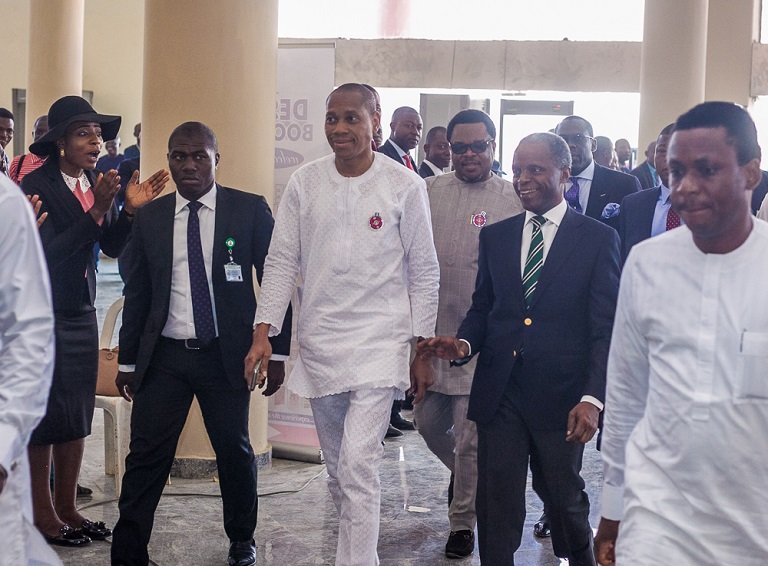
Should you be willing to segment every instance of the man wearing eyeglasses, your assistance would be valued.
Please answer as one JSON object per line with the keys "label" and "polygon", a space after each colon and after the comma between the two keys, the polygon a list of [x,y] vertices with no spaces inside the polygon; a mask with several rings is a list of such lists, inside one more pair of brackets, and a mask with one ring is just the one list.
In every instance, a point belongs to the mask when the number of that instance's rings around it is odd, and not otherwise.
{"label": "man wearing eyeglasses", "polygon": [[[481,230],[486,226],[522,212],[522,206],[512,184],[491,172],[495,148],[496,127],[489,116],[481,111],[472,109],[459,112],[447,125],[447,135],[455,168],[453,172],[426,179],[431,211],[434,238],[440,269],[440,286],[436,335],[455,335],[471,304],[478,264],[478,243]],[[414,407],[418,428],[429,448],[452,473],[449,489],[449,511],[450,533],[445,549],[446,557],[459,558],[471,555],[474,549],[475,497],[477,485],[477,434],[475,423],[466,418],[475,365],[474,361],[462,366],[455,366],[444,360],[437,360],[435,384],[429,388],[422,402]]]}
{"label": "man wearing eyeglasses", "polygon": [[596,146],[592,125],[584,118],[577,116],[568,116],[556,127],[556,133],[568,144],[572,158],[571,175],[566,182],[565,199],[569,207],[592,218],[599,220],[617,230],[621,204],[624,197],[641,189],[639,182],[634,176],[609,169],[594,162],[593,156]]}

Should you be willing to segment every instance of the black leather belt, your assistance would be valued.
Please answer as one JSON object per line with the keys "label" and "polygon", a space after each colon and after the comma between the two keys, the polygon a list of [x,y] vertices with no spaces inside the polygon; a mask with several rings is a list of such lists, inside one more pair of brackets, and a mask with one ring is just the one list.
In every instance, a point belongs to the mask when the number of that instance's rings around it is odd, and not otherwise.
{"label": "black leather belt", "polygon": [[163,336],[159,338],[165,342],[172,345],[189,350],[207,350],[212,348],[218,344],[218,338],[215,338],[211,341],[205,342],[198,339],[174,339]]}

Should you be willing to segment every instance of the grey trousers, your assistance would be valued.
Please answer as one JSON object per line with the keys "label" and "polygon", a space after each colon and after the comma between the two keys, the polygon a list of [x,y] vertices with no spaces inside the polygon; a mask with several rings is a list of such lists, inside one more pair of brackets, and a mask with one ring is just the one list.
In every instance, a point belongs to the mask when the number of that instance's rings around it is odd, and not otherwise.
{"label": "grey trousers", "polygon": [[428,447],[454,475],[453,499],[448,513],[451,531],[474,530],[476,522],[475,501],[477,482],[477,433],[475,423],[466,418],[469,399],[469,395],[448,395],[428,391],[422,402],[414,406],[414,416],[417,427]]}

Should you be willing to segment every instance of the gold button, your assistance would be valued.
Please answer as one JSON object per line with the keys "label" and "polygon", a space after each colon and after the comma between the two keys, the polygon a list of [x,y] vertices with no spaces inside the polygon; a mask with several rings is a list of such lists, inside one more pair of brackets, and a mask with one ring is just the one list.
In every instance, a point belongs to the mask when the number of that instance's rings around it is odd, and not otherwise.
{"label": "gold button", "polygon": [[531,326],[533,321],[532,320],[532,319],[527,317],[527,318],[523,319],[525,320],[523,321],[525,326]]}

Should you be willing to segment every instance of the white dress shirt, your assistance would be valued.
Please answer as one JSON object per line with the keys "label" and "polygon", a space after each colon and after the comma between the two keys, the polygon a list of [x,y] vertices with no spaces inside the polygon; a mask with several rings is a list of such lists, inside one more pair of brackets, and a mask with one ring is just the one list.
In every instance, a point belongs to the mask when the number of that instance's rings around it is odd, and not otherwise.
{"label": "white dress shirt", "polygon": [[750,236],[738,249],[726,254],[705,254],[695,246],[690,230],[684,226],[633,246],[623,271],[608,365],[605,429],[602,444],[604,467],[602,517],[622,521],[617,548],[617,564],[649,564],[650,552],[666,564],[764,565],[768,554],[768,347],[768,225],[755,219]]}
{"label": "white dress shirt", "polygon": [[[388,141],[395,149],[400,157],[401,164],[405,165],[405,156],[407,155],[410,160],[410,154],[406,151],[401,148],[398,144],[394,142],[394,140],[390,138]],[[414,164],[414,162],[411,158],[411,163]]]}
{"label": "white dress shirt", "polygon": [[436,165],[427,159],[425,158],[422,162],[422,163],[427,165],[433,172],[435,176],[438,176],[444,174],[444,170],[440,168]]}
{"label": "white dress shirt", "polygon": [[48,272],[31,207],[18,187],[5,176],[0,176],[0,293],[0,465],[8,476],[0,498],[0,530],[3,534],[3,546],[0,552],[0,565],[38,564],[60,564],[54,553],[50,551],[33,524],[27,455],[27,444],[31,433],[45,413],[53,370],[54,352],[52,304]]}
{"label": "white dress shirt", "polygon": [[295,393],[310,398],[368,388],[384,387],[409,388],[409,355],[414,336],[434,336],[438,299],[439,271],[424,180],[385,155],[375,152],[372,166],[359,177],[344,177],[337,172],[333,154],[309,163],[292,173],[279,206],[254,323],[270,323],[272,337],[278,333],[292,293],[300,276],[297,334],[299,346],[297,361],[286,385]]}
{"label": "white dress shirt", "polygon": [[[594,159],[582,172],[577,175],[571,175],[578,179],[579,189],[579,203],[582,209],[582,213],[586,213],[588,203],[595,169]],[[566,187],[570,187],[569,183]]]}

